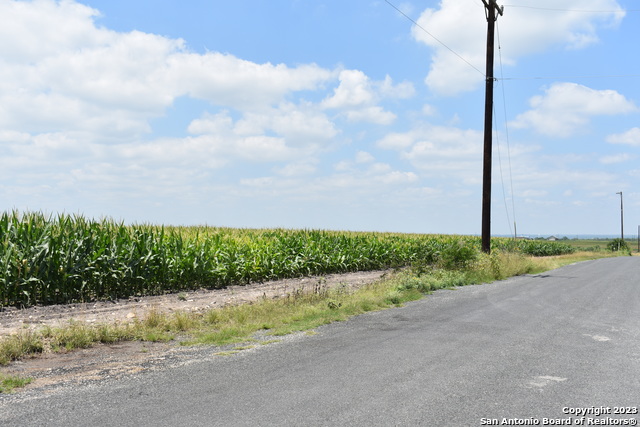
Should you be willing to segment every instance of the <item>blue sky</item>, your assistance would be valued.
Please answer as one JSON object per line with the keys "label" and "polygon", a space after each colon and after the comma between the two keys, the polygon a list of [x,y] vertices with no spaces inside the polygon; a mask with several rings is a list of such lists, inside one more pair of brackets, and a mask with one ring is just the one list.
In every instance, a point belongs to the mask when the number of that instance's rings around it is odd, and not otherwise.
{"label": "blue sky", "polygon": [[[230,2],[195,0],[0,0],[0,208],[75,213],[94,218],[109,217],[129,223],[304,228],[464,234],[481,233],[482,162],[486,22],[482,0],[402,1],[346,0],[237,0]],[[639,223],[640,59],[635,53],[640,27],[640,0],[509,0],[497,22],[492,222],[493,234],[512,234],[514,221],[519,234],[618,234],[620,229],[620,190],[624,196],[626,233],[634,234]]]}

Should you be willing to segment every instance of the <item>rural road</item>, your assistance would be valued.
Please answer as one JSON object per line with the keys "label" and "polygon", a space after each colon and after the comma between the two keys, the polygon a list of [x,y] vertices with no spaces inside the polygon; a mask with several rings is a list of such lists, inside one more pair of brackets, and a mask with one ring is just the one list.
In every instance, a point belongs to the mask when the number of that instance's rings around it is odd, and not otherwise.
{"label": "rural road", "polygon": [[167,370],[139,374],[123,379],[63,389],[46,395],[17,395],[0,397],[0,426],[445,426],[516,425],[635,425],[640,415],[640,349],[640,257],[620,257],[578,263],[535,276],[522,276],[491,284],[441,291],[404,307],[363,315],[351,320],[318,328],[316,335],[297,335],[275,344],[229,356],[218,356]]}

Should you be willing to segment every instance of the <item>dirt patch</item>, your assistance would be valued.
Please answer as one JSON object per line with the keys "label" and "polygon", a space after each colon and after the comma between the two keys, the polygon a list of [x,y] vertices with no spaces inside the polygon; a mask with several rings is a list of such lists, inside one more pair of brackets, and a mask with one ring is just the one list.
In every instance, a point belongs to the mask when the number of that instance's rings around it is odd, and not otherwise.
{"label": "dirt patch", "polygon": [[[389,270],[339,274],[264,282],[215,290],[204,290],[105,302],[33,307],[24,309],[4,308],[0,313],[0,338],[25,329],[36,330],[44,326],[62,326],[72,321],[100,324],[124,323],[143,318],[151,310],[167,313],[179,311],[196,312],[224,306],[242,304],[265,298],[280,298],[299,291],[312,291],[319,286],[330,288],[337,286],[347,286],[354,289],[377,281],[391,273]],[[0,373],[34,378],[34,382],[22,390],[40,390],[53,388],[68,384],[74,384],[120,377],[152,369],[185,363],[195,358],[210,357],[221,349],[181,347],[174,343],[125,342],[109,345],[97,345],[93,348],[65,353],[48,353],[25,359],[0,368]]]}

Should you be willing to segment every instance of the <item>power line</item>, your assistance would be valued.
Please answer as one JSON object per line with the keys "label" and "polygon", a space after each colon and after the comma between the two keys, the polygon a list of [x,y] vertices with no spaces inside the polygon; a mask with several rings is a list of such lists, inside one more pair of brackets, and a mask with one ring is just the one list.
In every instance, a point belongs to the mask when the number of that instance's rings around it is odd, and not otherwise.
{"label": "power line", "polygon": [[[500,147],[500,140],[497,123],[497,114],[495,104],[493,104],[493,123],[495,132],[495,136],[498,159],[498,163],[502,192],[506,216],[510,234],[513,234],[511,224],[507,200],[505,187],[503,170],[502,163],[502,155]],[[498,45],[499,53],[501,48],[499,35],[499,31],[497,31]]]}
{"label": "power line", "polygon": [[500,177],[502,191],[505,210],[508,225],[510,234],[513,234],[511,224],[509,211],[508,209],[506,193],[504,182],[504,178],[502,164],[502,157],[501,153],[500,146],[499,134],[497,130],[497,114],[494,105],[494,116],[493,120],[495,132],[496,145],[498,157],[498,162]]}
{"label": "power line", "polygon": [[[501,82],[503,101],[504,122],[505,130],[505,135],[507,146],[507,155],[509,171],[510,188],[513,219],[514,231],[513,229],[514,238],[517,238],[517,224],[513,183],[513,177],[510,152],[510,143],[506,104],[506,94],[504,81]],[[496,26],[498,41],[498,48],[500,69],[501,77],[503,74],[503,66],[501,52],[501,42],[500,38],[499,25]],[[509,219],[505,190],[504,189],[504,181],[501,174],[501,178],[503,181],[503,194],[505,206],[507,213],[507,219],[509,223],[509,227],[511,230],[511,223]],[[500,173],[502,174],[502,168]],[[500,165],[501,169],[502,165]]]}
{"label": "power line", "polygon": [[531,6],[521,5],[514,5],[506,4],[505,7],[522,8],[530,9],[551,11],[568,12],[591,13],[605,13],[609,14],[613,13],[630,12],[640,12],[640,9],[630,9],[608,10],[591,10],[571,9],[549,8]]}
{"label": "power line", "polygon": [[414,20],[393,4],[389,0],[385,0],[387,4],[388,4],[416,26],[443,46],[471,67],[477,71],[483,76],[486,75],[480,70],[451,48],[428,31]]}
{"label": "power line", "polygon": [[541,76],[519,77],[505,77],[497,78],[497,80],[545,80],[568,79],[577,79],[581,78],[586,79],[593,79],[616,78],[635,78],[640,77],[640,74],[629,74],[625,75],[585,75],[563,76]]}

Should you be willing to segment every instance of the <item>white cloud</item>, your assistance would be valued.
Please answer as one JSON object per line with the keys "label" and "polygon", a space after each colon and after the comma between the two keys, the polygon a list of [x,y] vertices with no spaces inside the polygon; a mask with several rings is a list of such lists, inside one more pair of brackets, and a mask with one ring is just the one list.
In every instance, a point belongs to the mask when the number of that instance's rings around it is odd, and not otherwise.
{"label": "white cloud", "polygon": [[140,32],[120,33],[96,27],[93,22],[96,11],[71,1],[56,2],[48,0],[40,0],[33,2],[4,1],[0,6],[0,14],[3,18],[0,33],[0,126],[26,132],[50,132],[64,129],[99,134],[103,136],[138,134],[149,130],[147,119],[160,115],[173,100],[173,96],[163,77],[167,70],[165,57],[183,48],[183,42]]}
{"label": "white cloud", "polygon": [[99,15],[99,11],[72,1],[57,2],[50,0],[36,0],[31,2],[19,1],[0,1],[0,14],[2,21],[0,28],[0,57],[7,62],[21,62],[25,63],[37,61],[44,57],[54,55],[62,49],[70,52],[79,50],[88,46],[101,43],[112,35],[108,30],[97,30],[93,24],[93,18]]}
{"label": "white cloud", "polygon": [[383,82],[372,82],[366,74],[358,70],[343,70],[339,76],[340,85],[334,90],[333,95],[323,99],[322,106],[326,109],[335,109],[341,111],[350,122],[366,122],[384,125],[389,125],[396,119],[396,115],[377,105],[382,98],[410,98],[415,92],[412,84],[406,82],[394,86],[390,77],[388,75]]}
{"label": "white cloud", "polygon": [[287,164],[283,167],[279,168],[274,168],[276,173],[281,176],[288,177],[305,176],[314,174],[317,170],[316,162],[309,160],[307,161],[301,161]]}
{"label": "white cloud", "polygon": [[399,84],[394,85],[391,78],[388,74],[385,78],[385,80],[375,85],[378,87],[379,92],[383,97],[403,99],[412,98],[415,94],[415,89],[412,83],[408,82],[403,82]]}
{"label": "white cloud", "polygon": [[374,174],[383,174],[388,172],[392,170],[391,166],[389,164],[380,162],[376,162],[376,163],[371,164],[368,169],[368,172]]}
{"label": "white cloud", "polygon": [[261,178],[243,179],[240,182],[241,185],[252,187],[267,188],[272,188],[275,181],[273,177],[259,177]]}
{"label": "white cloud", "polygon": [[119,164],[132,165],[149,169],[183,168],[187,170],[194,171],[219,168],[227,163],[228,153],[224,138],[206,135],[202,136],[179,138],[169,138],[134,144],[118,144],[108,149],[103,158],[108,161]]}
{"label": "white cloud", "polygon": [[540,198],[548,196],[549,192],[545,190],[527,190],[518,194],[519,197],[528,198]]}
{"label": "white cloud", "polygon": [[283,64],[273,65],[269,63],[259,64],[237,58],[232,55],[212,52],[203,55],[199,54],[179,52],[167,58],[169,69],[169,78],[179,94],[187,94],[192,97],[207,100],[214,104],[245,110],[260,109],[281,102],[287,94],[296,91],[317,89],[319,85],[334,78],[334,72],[312,64],[290,68]]}
{"label": "white cloud", "polygon": [[412,172],[408,172],[392,171],[382,175],[377,179],[384,184],[397,184],[412,183],[418,181],[418,176]]}
{"label": "white cloud", "polygon": [[282,138],[260,135],[238,139],[235,144],[236,154],[241,158],[255,162],[269,162],[291,160],[296,157],[292,149],[286,145],[286,141]]}
{"label": "white cloud", "polygon": [[[484,80],[483,74],[468,66],[464,67],[460,65],[460,59],[454,56],[448,51],[439,51],[434,54],[429,72],[425,80],[425,84],[433,91],[441,95],[447,96],[451,96],[476,89]],[[468,61],[475,59],[472,63],[480,64],[480,60],[471,57],[475,55],[466,55],[469,57]],[[480,67],[475,68],[482,69]]]}
{"label": "white cloud", "polygon": [[223,151],[225,156],[260,162],[294,161],[296,159],[301,159],[308,163],[313,160],[314,155],[328,148],[338,132],[333,123],[316,107],[309,105],[294,105],[290,103],[284,103],[275,108],[265,109],[259,112],[246,112],[235,122],[226,110],[216,114],[205,114],[200,118],[192,121],[188,128],[193,135],[207,135],[219,141],[218,145],[224,147]]}
{"label": "white cloud", "polygon": [[418,175],[413,172],[406,172],[393,170],[387,165],[381,165],[377,164],[364,171],[354,171],[356,170],[342,171],[330,176],[320,178],[315,182],[316,188],[319,192],[341,191],[344,189],[351,189],[351,191],[359,191],[360,196],[365,193],[373,194],[387,191],[384,187],[393,187],[402,185],[415,183],[419,181]]}
{"label": "white cloud", "polygon": [[288,144],[298,146],[308,145],[312,143],[325,142],[335,137],[339,133],[333,124],[322,112],[310,105],[295,105],[286,103],[274,108],[266,109],[260,112],[250,112],[243,114],[242,118],[235,123],[234,134],[243,135],[261,134],[272,132],[285,138]]}
{"label": "white cloud", "polygon": [[411,131],[406,133],[390,133],[386,135],[380,140],[375,144],[380,148],[394,150],[401,150],[408,147],[412,145],[416,137]]}
{"label": "white cloud", "polygon": [[425,104],[422,108],[422,114],[424,114],[426,116],[434,116],[437,112],[436,106],[435,108],[434,106],[427,104]]}
{"label": "white cloud", "polygon": [[621,153],[623,154],[616,154],[612,155],[604,156],[600,158],[600,162],[604,164],[614,164],[626,162],[631,160],[635,158],[636,157],[626,153]]}
{"label": "white cloud", "polygon": [[[453,95],[478,88],[484,82],[486,38],[486,23],[484,7],[479,1],[474,5],[456,0],[441,0],[439,9],[426,9],[420,16],[417,21],[421,28],[414,26],[412,30],[413,37],[418,41],[429,46],[435,50],[429,72],[425,80],[428,87],[435,92],[444,95]],[[504,16],[500,16],[497,23],[500,34],[502,62],[506,65],[514,64],[519,57],[544,50],[555,45],[564,46],[569,49],[579,49],[599,41],[597,32],[600,27],[609,27],[617,25],[624,16],[624,12],[615,0],[565,0],[562,4],[562,11],[555,11],[551,14],[546,8],[558,9],[557,0],[541,0],[536,3],[536,8],[505,7]],[[590,10],[605,10],[613,12],[593,14],[572,12],[571,9]],[[456,54],[465,59],[460,59]]]}
{"label": "white cloud", "polygon": [[624,144],[634,146],[640,146],[640,127],[635,127],[623,133],[609,135],[606,140],[608,143],[617,144]]}
{"label": "white cloud", "polygon": [[371,105],[375,100],[375,96],[369,79],[362,71],[356,70],[345,70],[340,73],[339,79],[341,84],[334,90],[333,96],[329,97],[323,101],[323,107],[328,108],[341,109],[358,107]]}
{"label": "white cloud", "polygon": [[353,169],[353,163],[349,161],[343,160],[338,162],[333,165],[334,170],[340,172],[344,172],[349,171]]}
{"label": "white cloud", "polygon": [[556,83],[545,90],[545,94],[532,97],[529,102],[532,109],[518,116],[511,124],[515,128],[533,128],[538,132],[545,135],[563,137],[569,137],[588,123],[591,117],[601,115],[614,115],[627,113],[638,110],[636,106],[622,95],[613,90],[596,90],[573,83]]}
{"label": "white cloud", "polygon": [[617,175],[604,171],[600,168],[592,169],[583,167],[579,169],[575,166],[568,168],[567,163],[572,162],[561,155],[556,155],[549,157],[543,157],[537,156],[526,156],[516,160],[513,170],[514,196],[517,200],[523,200],[530,202],[536,200],[551,204],[553,200],[558,200],[559,195],[565,197],[582,197],[595,191],[606,190],[616,186]]}
{"label": "white cloud", "polygon": [[358,151],[356,154],[356,163],[370,163],[374,161],[375,160],[374,156],[367,152],[363,151]]}
{"label": "white cloud", "polygon": [[[125,137],[133,140],[152,130],[148,120],[162,116],[178,97],[186,96],[206,100],[213,104],[244,111],[263,111],[285,102],[287,96],[301,90],[315,90],[337,78],[337,72],[310,63],[292,67],[282,64],[259,64],[240,59],[232,55],[213,52],[198,54],[187,51],[184,41],[138,31],[122,33],[95,26],[94,20],[98,15],[97,11],[73,1],[36,0],[31,2],[1,1],[0,8],[0,126],[17,132],[42,133],[63,131],[83,133],[84,137],[108,142]],[[286,124],[272,124],[281,128],[283,133],[300,134],[299,116],[291,110],[286,118],[297,130]],[[324,120],[319,114],[311,120]],[[324,124],[312,123],[315,128]]]}
{"label": "white cloud", "polygon": [[366,122],[384,125],[388,125],[394,122],[397,116],[390,112],[384,111],[382,107],[375,106],[346,111],[346,117],[351,122]]}
{"label": "white cloud", "polygon": [[[208,179],[221,167],[249,162],[257,166],[268,163],[276,178],[244,178],[235,173],[232,180],[254,186],[299,177],[309,177],[317,172],[320,154],[336,148],[341,130],[326,113],[332,109],[348,121],[390,124],[397,116],[380,105],[384,99],[405,99],[414,95],[413,84],[406,82],[395,84],[388,75],[381,81],[372,81],[363,71],[326,69],[314,64],[290,66],[284,64],[256,63],[218,52],[196,53],[190,51],[183,40],[135,31],[123,33],[96,26],[97,11],[72,1],[35,0],[31,2],[1,1],[0,6],[0,119],[4,174],[11,178],[19,169],[23,181],[31,183],[47,182],[51,186],[96,195],[106,191],[125,200],[143,189],[146,194],[179,194],[181,198],[195,191],[191,187]],[[194,117],[186,129],[190,136],[169,138],[151,138],[151,120],[162,117],[180,96],[203,99],[215,107]],[[410,172],[368,172],[363,182],[393,183],[415,179]],[[312,103],[296,97],[298,91],[315,91],[322,95],[335,88],[321,103]],[[357,154],[357,162],[370,165],[375,160],[364,152]],[[26,190],[6,181],[8,186],[26,194]]]}
{"label": "white cloud", "polygon": [[[2,149],[10,168],[20,164],[26,169],[40,169],[37,175],[54,185],[83,178],[88,182],[115,182],[108,174],[140,184],[136,177],[155,177],[161,182],[179,167],[185,168],[183,175],[204,175],[235,160],[287,163],[279,169],[281,175],[296,175],[312,169],[316,153],[326,150],[340,131],[317,104],[291,100],[296,92],[306,90],[325,90],[323,84],[337,83],[338,73],[309,63],[292,67],[282,64],[259,64],[216,52],[201,54],[190,52],[183,41],[137,31],[123,33],[96,26],[97,11],[72,1],[35,0],[28,2],[0,1],[0,120]],[[193,136],[155,139],[147,137],[151,130],[150,120],[163,116],[176,99],[184,96],[202,99],[225,109],[216,113],[205,113],[191,121],[187,131]]]}
{"label": "white cloud", "polygon": [[225,110],[220,113],[214,114],[205,113],[201,118],[193,120],[188,127],[188,131],[192,134],[227,134],[231,132],[233,128],[233,121],[229,114],[228,110]]}
{"label": "white cloud", "polygon": [[434,179],[449,179],[453,181],[461,181],[467,184],[477,184],[481,179],[482,154],[483,138],[481,131],[459,129],[455,127],[433,126],[426,126],[403,133],[392,133],[382,138],[376,143],[379,148],[388,149],[399,151],[400,158],[407,161],[420,172],[421,176],[430,177]]}
{"label": "white cloud", "polygon": [[[138,31],[119,32],[95,25],[98,11],[70,0],[36,0],[28,2],[0,1],[0,120],[3,160],[10,175],[20,164],[23,169],[39,169],[34,175],[53,185],[86,180],[87,188],[99,182],[115,185],[116,178],[131,182],[131,189],[167,182],[167,177],[176,176],[175,185],[187,185],[186,176],[208,177],[215,170],[238,161],[257,163],[276,163],[270,168],[280,177],[308,176],[316,172],[319,154],[334,149],[341,130],[326,113],[331,108],[347,120],[386,124],[394,122],[396,115],[380,106],[384,99],[404,99],[414,95],[413,84],[406,82],[395,84],[388,75],[381,81],[372,81],[363,71],[326,69],[314,64],[290,66],[284,64],[256,63],[218,52],[196,53],[190,51],[184,41]],[[202,99],[216,107],[193,118],[186,130],[191,136],[170,138],[151,138],[151,120],[162,117],[180,96]],[[298,91],[327,92],[336,89],[319,104],[295,98]]]}

